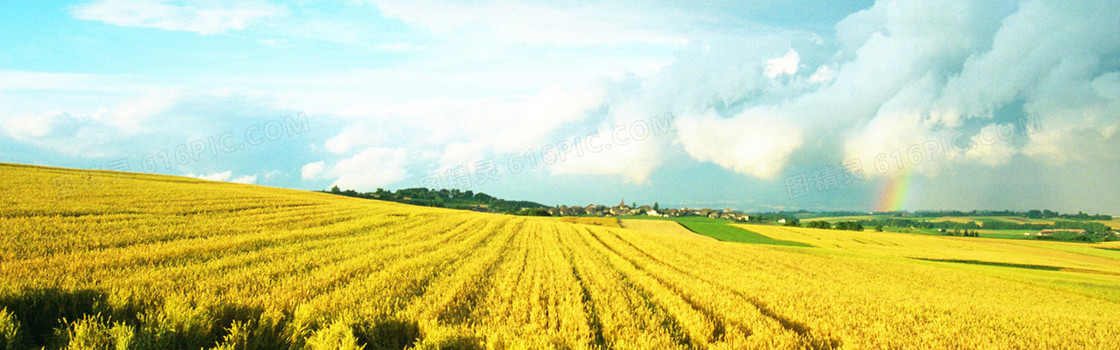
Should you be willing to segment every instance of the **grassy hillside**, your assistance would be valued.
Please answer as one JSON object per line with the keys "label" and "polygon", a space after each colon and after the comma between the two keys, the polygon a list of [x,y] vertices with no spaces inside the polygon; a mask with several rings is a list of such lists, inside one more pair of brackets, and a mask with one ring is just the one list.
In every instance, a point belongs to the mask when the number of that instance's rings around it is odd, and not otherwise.
{"label": "grassy hillside", "polygon": [[[770,238],[808,243],[810,248],[722,242],[696,236],[567,223],[558,220],[446,210],[299,191],[162,176],[0,165],[0,348],[246,349],[553,348],[681,349],[692,348],[886,348],[1035,347],[1110,348],[1120,335],[1120,281],[1117,250],[1040,241],[1025,245],[956,240],[950,238],[747,226]],[[1021,265],[1047,266],[1053,269],[1013,267]]]}

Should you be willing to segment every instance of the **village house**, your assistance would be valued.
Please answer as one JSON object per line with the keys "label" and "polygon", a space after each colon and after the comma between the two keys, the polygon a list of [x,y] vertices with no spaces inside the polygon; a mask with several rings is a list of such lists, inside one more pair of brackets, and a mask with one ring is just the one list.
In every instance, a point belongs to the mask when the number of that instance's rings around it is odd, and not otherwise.
{"label": "village house", "polygon": [[559,206],[547,209],[552,216],[597,216],[601,217],[610,216],[623,216],[628,215],[635,216],[642,215],[658,217],[698,216],[742,222],[750,221],[750,216],[728,208],[720,210],[707,208],[695,209],[686,208],[676,209],[663,209],[655,210],[650,205],[632,206],[627,204],[622,199],[617,206],[607,207],[602,205],[590,204],[583,207],[577,206]]}
{"label": "village house", "polygon": [[584,209],[584,214],[592,216],[603,216],[606,210],[605,206],[600,205],[588,204]]}

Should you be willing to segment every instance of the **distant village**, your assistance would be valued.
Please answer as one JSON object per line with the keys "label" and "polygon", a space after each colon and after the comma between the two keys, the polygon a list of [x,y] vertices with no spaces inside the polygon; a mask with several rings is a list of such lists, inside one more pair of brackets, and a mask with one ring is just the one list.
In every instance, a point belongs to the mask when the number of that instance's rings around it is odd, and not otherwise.
{"label": "distant village", "polygon": [[[975,235],[977,229],[994,230],[1024,230],[1023,235],[1039,239],[1081,241],[1120,240],[1120,232],[1094,220],[1114,220],[1111,215],[1064,214],[1048,210],[1031,210],[1026,212],[998,211],[974,211],[969,212],[951,211],[885,212],[832,212],[814,213],[803,210],[795,212],[747,213],[731,209],[693,208],[661,208],[657,202],[652,205],[627,204],[624,199],[614,206],[591,204],[584,206],[549,206],[532,201],[506,200],[468,190],[446,189],[411,188],[388,191],[380,188],[373,192],[360,193],[354,190],[342,190],[336,186],[323,192],[346,196],[391,201],[409,204],[486,212],[538,216],[583,216],[600,217],[645,216],[670,218],[675,217],[703,217],[739,222],[765,223],[792,226],[802,226],[798,215],[808,214],[812,217],[837,217],[867,215],[880,215],[873,218],[843,222],[831,222],[822,227],[823,222],[809,222],[808,227],[843,229],[871,227],[881,231],[884,227],[893,227],[928,230],[949,235],[956,235],[959,229]],[[957,222],[949,220],[938,221],[933,219],[944,217],[957,217],[968,218],[986,216],[1018,216],[1035,219],[1066,219],[1049,223],[1023,222],[1007,222],[996,220]]]}
{"label": "distant village", "polygon": [[553,216],[598,216],[602,217],[621,216],[632,216],[641,215],[663,217],[698,216],[744,222],[752,220],[750,216],[745,213],[729,209],[717,209],[703,208],[699,209],[683,208],[661,209],[656,202],[653,206],[647,205],[636,206],[636,204],[629,205],[623,200],[617,205],[609,207],[602,205],[590,204],[586,206],[559,206],[548,209],[548,213]]}

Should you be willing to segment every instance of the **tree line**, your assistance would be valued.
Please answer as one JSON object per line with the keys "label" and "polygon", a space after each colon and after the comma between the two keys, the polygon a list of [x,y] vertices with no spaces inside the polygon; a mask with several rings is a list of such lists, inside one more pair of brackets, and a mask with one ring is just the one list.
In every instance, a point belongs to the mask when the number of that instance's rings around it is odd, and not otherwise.
{"label": "tree line", "polygon": [[380,188],[372,192],[358,192],[351,189],[341,190],[338,186],[334,186],[328,191],[321,192],[352,197],[390,201],[414,205],[512,214],[529,215],[539,215],[542,211],[547,214],[547,206],[539,203],[528,201],[506,200],[494,197],[485,193],[468,190],[448,189],[431,189],[422,187],[401,189],[394,191],[390,191]]}
{"label": "tree line", "polygon": [[864,226],[860,222],[854,221],[849,221],[837,222],[834,226],[832,223],[825,221],[812,221],[804,226],[809,228],[830,229],[844,230],[857,231],[864,231]]}
{"label": "tree line", "polygon": [[[1063,214],[1059,212],[1046,209],[1040,210],[1035,209],[1023,212],[1007,210],[996,211],[992,210],[973,210],[968,212],[955,210],[949,211],[917,211],[909,214],[909,216],[918,217],[959,217],[982,216],[1018,216],[1035,219],[1055,219],[1078,220],[1084,221],[1091,220],[1111,220],[1113,216],[1102,214],[1088,214],[1079,211],[1077,214]],[[905,216],[909,213],[903,212],[892,212],[897,216]]]}

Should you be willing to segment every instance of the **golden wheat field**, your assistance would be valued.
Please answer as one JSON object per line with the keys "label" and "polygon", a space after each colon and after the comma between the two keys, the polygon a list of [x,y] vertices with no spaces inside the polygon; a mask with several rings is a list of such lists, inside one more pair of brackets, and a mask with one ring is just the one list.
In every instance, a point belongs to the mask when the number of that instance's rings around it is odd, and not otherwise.
{"label": "golden wheat field", "polygon": [[[402,348],[619,349],[872,348],[1115,348],[1120,337],[1120,275],[1120,251],[1090,247],[941,239],[931,237],[750,226],[760,234],[808,243],[814,247],[789,247],[720,242],[702,236],[568,223],[556,220],[417,207],[308,192],[161,176],[9,165],[0,165],[0,340],[5,348],[144,349],[398,349]],[[1007,263],[986,265],[932,261],[949,259]]]}
{"label": "golden wheat field", "polygon": [[674,221],[662,220],[626,219],[620,221],[621,227],[632,230],[686,236],[694,238],[712,239],[711,237],[699,235],[689,230],[680,224]]}

